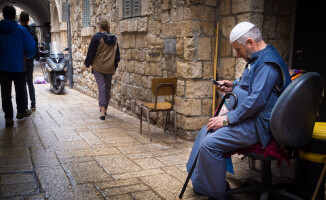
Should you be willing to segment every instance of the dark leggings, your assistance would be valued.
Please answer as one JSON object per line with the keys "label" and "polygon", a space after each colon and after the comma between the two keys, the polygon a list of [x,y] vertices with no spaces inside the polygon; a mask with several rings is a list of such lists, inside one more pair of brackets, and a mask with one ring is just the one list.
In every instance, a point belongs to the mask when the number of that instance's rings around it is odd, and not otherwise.
{"label": "dark leggings", "polygon": [[101,106],[105,107],[106,110],[108,106],[110,99],[111,84],[112,78],[112,74],[106,74],[98,72],[93,69],[93,72],[98,86],[99,96],[99,106]]}

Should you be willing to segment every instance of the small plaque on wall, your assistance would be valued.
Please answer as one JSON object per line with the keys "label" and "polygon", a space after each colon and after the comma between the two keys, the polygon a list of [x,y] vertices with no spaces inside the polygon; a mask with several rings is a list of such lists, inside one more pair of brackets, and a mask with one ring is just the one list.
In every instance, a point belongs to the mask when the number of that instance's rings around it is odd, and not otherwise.
{"label": "small plaque on wall", "polygon": [[164,53],[167,54],[175,54],[176,43],[176,39],[166,39],[164,43]]}

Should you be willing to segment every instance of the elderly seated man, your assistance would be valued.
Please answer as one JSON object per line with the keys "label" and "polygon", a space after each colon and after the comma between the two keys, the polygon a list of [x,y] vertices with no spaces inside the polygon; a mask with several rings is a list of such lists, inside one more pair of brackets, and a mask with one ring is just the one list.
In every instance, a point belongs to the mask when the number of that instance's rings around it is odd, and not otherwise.
{"label": "elderly seated man", "polygon": [[238,97],[238,104],[236,108],[225,115],[211,118],[206,126],[201,129],[194,144],[187,166],[188,173],[195,160],[197,154],[199,153],[195,170],[191,177],[193,188],[196,193],[211,197],[208,199],[226,199],[226,164],[224,154],[235,150],[241,148],[249,147],[258,142],[265,148],[272,137],[269,125],[269,120],[272,109],[282,91],[289,85],[291,81],[287,66],[282,58],[273,46],[265,43],[259,30],[254,24],[247,22],[243,22],[236,25],[230,33],[230,42],[237,53],[237,57],[241,57],[247,61],[245,69],[240,80],[234,83],[226,80],[217,82],[223,86],[216,86],[221,92],[234,92]]}

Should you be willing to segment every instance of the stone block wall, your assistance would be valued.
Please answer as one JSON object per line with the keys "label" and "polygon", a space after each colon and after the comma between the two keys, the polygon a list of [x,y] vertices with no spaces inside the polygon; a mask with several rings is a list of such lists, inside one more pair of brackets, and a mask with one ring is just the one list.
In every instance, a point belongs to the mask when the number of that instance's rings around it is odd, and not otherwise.
{"label": "stone block wall", "polygon": [[[238,22],[249,21],[254,23],[260,27],[265,41],[272,44],[278,49],[285,60],[289,61],[291,27],[295,0],[284,1],[278,0],[180,0],[141,0],[141,16],[124,19],[122,10],[123,0],[93,0],[91,7],[91,27],[82,27],[82,0],[71,0],[72,34],[74,77],[76,89],[93,97],[97,97],[97,86],[93,76],[82,68],[91,37],[99,30],[96,25],[100,17],[106,17],[110,20],[111,32],[118,36],[121,58],[118,70],[113,78],[111,105],[125,112],[139,117],[141,102],[153,102],[153,97],[151,93],[151,79],[158,77],[178,77],[176,101],[178,136],[194,140],[200,128],[208,122],[212,112],[212,106],[213,86],[209,80],[214,76],[214,59],[216,31],[216,24],[219,20],[218,80],[227,79],[233,80],[240,77],[245,65],[245,61],[237,58],[229,42],[229,33]],[[162,124],[162,115],[153,113],[150,117],[153,123]]]}
{"label": "stone block wall", "polygon": [[269,43],[274,45],[281,55],[285,60],[291,68],[291,59],[290,55],[292,51],[292,46],[291,41],[292,43],[293,37],[295,16],[296,0],[281,1],[265,0],[264,13],[264,21],[262,29],[263,38]]}
{"label": "stone block wall", "polygon": [[295,0],[284,1],[278,0],[220,0],[220,16],[219,20],[221,23],[221,31],[219,44],[219,60],[218,64],[219,72],[218,76],[220,80],[223,79],[229,79],[233,80],[240,77],[246,64],[244,60],[240,58],[235,58],[236,54],[229,43],[229,35],[233,27],[237,24],[243,21],[248,21],[253,23],[259,27],[263,35],[263,39],[266,43],[271,44],[276,48],[287,63],[290,64],[291,40],[291,34],[294,27],[293,25],[295,6]]}
{"label": "stone block wall", "polygon": [[[178,134],[183,138],[193,139],[200,128],[206,124],[211,115],[213,87],[209,79],[213,76],[213,54],[215,50],[215,33],[217,17],[217,0],[141,0],[141,16],[132,18],[124,19],[122,10],[123,0],[105,1],[92,1],[91,12],[91,27],[82,28],[82,0],[71,0],[72,20],[76,23],[72,23],[74,79],[76,89],[97,98],[97,86],[93,76],[82,68],[91,37],[98,31],[96,24],[100,17],[106,17],[110,20],[111,32],[118,36],[121,59],[118,69],[113,78],[111,105],[139,118],[140,110],[140,103],[145,102],[150,102],[154,100],[151,91],[151,79],[159,77],[178,77],[178,82],[176,100]],[[152,113],[151,122],[159,124],[163,122],[161,114]]]}

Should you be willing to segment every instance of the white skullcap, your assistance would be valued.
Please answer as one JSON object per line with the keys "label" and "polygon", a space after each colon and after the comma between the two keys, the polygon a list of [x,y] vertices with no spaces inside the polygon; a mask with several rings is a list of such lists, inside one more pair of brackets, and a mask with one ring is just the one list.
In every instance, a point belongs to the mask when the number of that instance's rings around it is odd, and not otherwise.
{"label": "white skullcap", "polygon": [[230,34],[230,42],[231,44],[238,39],[252,28],[256,25],[253,24],[248,22],[242,22],[238,24],[232,29],[232,30]]}

